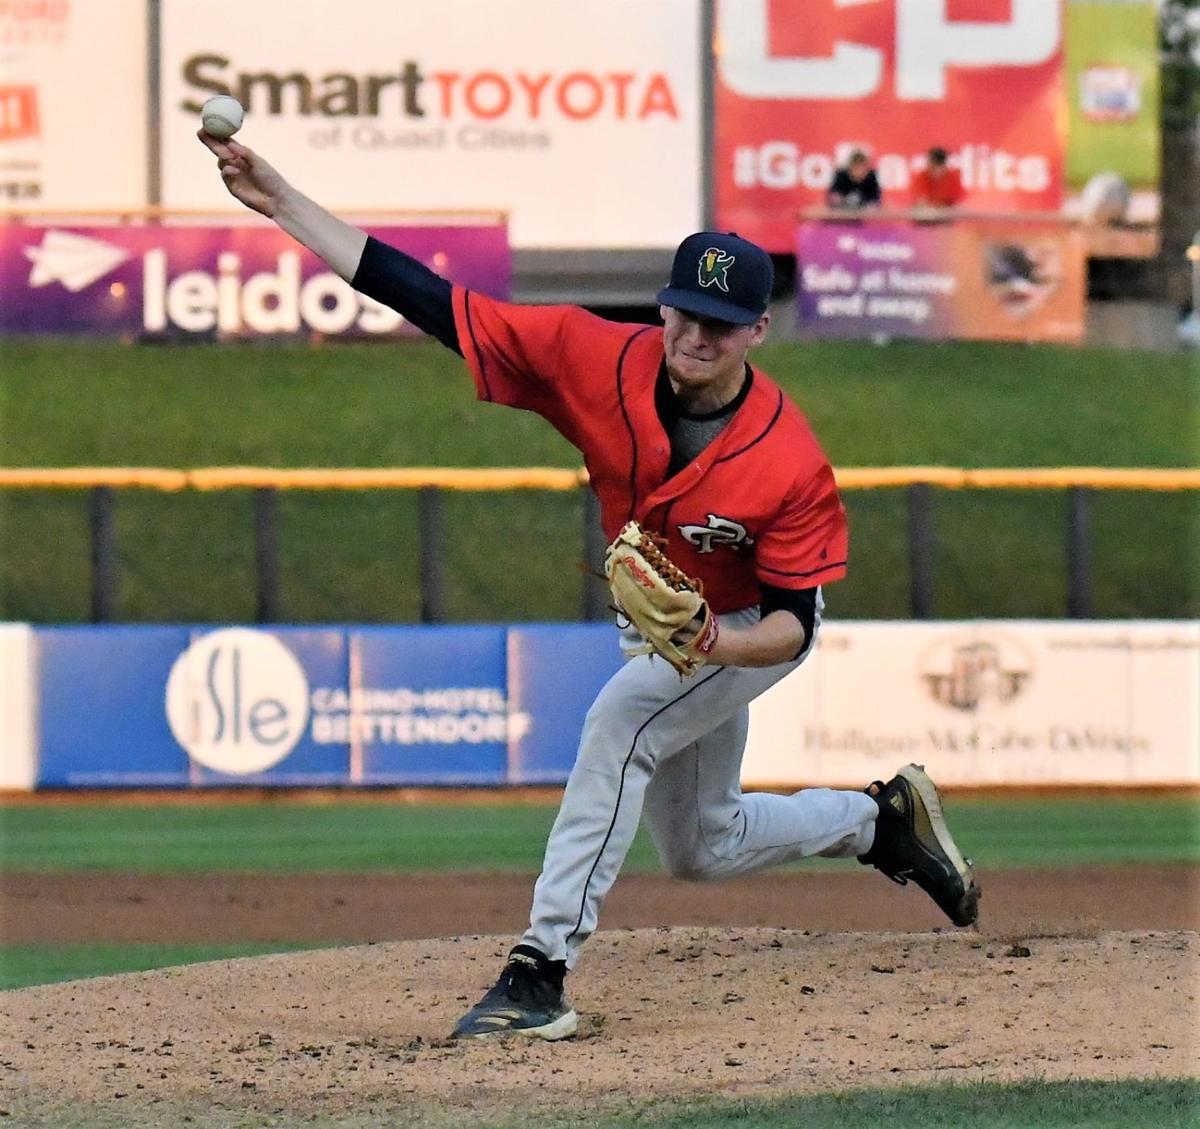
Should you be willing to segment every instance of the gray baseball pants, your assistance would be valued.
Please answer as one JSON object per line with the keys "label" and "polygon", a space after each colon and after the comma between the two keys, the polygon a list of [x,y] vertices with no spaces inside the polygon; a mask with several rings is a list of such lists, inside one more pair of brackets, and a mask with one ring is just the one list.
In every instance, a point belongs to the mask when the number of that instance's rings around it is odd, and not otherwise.
{"label": "gray baseball pants", "polygon": [[[535,886],[530,926],[521,941],[574,968],[582,944],[595,930],[600,908],[621,867],[643,814],[665,868],[675,877],[712,880],[751,872],[809,856],[857,857],[871,848],[878,805],[862,792],[813,788],[787,796],[741,792],[740,776],[751,701],[803,663],[812,645],[796,661],[768,668],[706,667],[685,680],[663,659],[645,655],[630,658],[600,691],[586,718],[575,763],[546,848],[542,872]],[[757,608],[722,616],[731,627],[747,627],[758,619]],[[625,635],[625,647],[641,640]]]}

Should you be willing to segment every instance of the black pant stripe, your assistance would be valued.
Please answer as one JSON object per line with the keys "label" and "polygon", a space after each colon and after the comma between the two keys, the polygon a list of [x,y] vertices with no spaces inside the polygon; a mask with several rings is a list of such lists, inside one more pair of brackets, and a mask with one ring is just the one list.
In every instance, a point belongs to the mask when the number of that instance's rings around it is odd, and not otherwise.
{"label": "black pant stripe", "polygon": [[576,925],[566,937],[567,943],[580,932],[586,906],[588,889],[595,871],[611,838],[619,811],[624,786],[625,776],[640,737],[646,728],[667,710],[693,693],[724,672],[726,668],[722,667],[714,671],[706,677],[689,688],[683,693],[665,704],[642,723],[635,734],[628,753],[622,765],[620,784],[609,827],[604,840],[589,871],[584,887]]}

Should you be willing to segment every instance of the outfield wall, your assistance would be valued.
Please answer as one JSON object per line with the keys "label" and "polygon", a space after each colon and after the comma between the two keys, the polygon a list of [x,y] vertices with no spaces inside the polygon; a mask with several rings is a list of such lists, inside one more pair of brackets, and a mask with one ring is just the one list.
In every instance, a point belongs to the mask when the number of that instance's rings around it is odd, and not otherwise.
{"label": "outfield wall", "polygon": [[32,660],[32,630],[24,624],[0,624],[0,790],[28,791],[34,788],[37,776],[37,766],[34,732],[36,701],[32,679],[34,664]]}
{"label": "outfield wall", "polygon": [[[594,695],[622,660],[609,625],[374,627],[0,626],[0,787],[12,790],[145,787],[522,785],[563,783],[570,768],[580,727]],[[859,786],[912,759],[925,763],[944,785],[1188,785],[1200,783],[1200,622],[977,621],[973,622],[850,622],[825,624],[814,657],[752,706],[745,784]]]}

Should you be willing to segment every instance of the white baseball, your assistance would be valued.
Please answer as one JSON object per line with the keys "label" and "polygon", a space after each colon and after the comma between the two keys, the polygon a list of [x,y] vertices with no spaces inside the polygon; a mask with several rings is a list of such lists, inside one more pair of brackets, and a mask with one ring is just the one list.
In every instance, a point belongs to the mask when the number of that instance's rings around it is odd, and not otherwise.
{"label": "white baseball", "polygon": [[204,131],[216,138],[225,139],[233,135],[242,126],[244,119],[244,111],[242,105],[230,95],[216,95],[207,100],[201,108],[201,117]]}

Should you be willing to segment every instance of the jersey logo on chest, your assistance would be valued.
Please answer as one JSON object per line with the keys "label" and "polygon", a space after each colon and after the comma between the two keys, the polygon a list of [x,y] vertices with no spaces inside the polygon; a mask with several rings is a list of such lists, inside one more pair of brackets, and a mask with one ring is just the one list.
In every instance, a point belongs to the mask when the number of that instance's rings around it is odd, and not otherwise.
{"label": "jersey logo on chest", "polygon": [[711,553],[719,544],[736,548],[743,545],[750,546],[754,543],[745,526],[738,522],[709,512],[706,525],[689,524],[677,526],[682,537],[697,548],[700,553]]}

